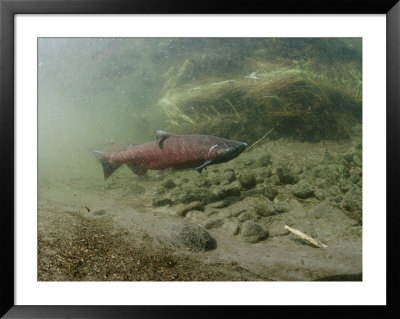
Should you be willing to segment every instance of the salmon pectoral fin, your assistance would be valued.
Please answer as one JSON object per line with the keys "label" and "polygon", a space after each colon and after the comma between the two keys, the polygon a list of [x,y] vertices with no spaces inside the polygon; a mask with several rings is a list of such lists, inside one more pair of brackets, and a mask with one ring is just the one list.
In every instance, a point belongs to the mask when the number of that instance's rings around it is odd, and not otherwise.
{"label": "salmon pectoral fin", "polygon": [[147,169],[139,166],[133,163],[129,163],[131,164],[127,164],[127,165],[133,173],[134,173],[140,176],[143,176],[147,174]]}
{"label": "salmon pectoral fin", "polygon": [[119,163],[112,162],[110,159],[110,153],[96,151],[94,152],[93,152],[96,157],[101,164],[103,169],[104,177],[105,181],[109,176],[111,176],[116,169],[122,165]]}
{"label": "salmon pectoral fin", "polygon": [[159,130],[156,131],[157,144],[159,145],[160,149],[162,149],[163,145],[163,141],[169,137],[174,135],[174,134]]}
{"label": "salmon pectoral fin", "polygon": [[203,164],[196,168],[196,170],[200,173],[201,173],[203,169],[204,169],[213,162],[210,160],[206,160]]}

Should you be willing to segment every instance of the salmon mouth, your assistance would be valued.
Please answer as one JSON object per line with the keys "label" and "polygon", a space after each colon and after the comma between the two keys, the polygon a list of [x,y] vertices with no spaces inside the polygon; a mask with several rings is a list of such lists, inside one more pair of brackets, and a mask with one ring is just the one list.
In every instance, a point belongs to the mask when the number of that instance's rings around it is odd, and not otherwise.
{"label": "salmon mouth", "polygon": [[236,157],[243,152],[246,148],[247,147],[247,143],[241,142],[236,145],[232,155],[234,156],[232,158]]}
{"label": "salmon mouth", "polygon": [[214,159],[213,158],[213,162],[218,163],[226,162],[231,160],[237,157],[246,149],[247,145],[247,143],[240,142],[236,142],[225,149],[224,148],[224,153],[219,156],[218,158]]}

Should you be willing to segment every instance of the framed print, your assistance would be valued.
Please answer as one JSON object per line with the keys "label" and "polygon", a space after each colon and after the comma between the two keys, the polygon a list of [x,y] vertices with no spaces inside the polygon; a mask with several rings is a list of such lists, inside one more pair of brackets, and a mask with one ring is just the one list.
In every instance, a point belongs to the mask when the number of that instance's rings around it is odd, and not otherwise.
{"label": "framed print", "polygon": [[397,180],[399,79],[399,4],[395,1],[382,3],[353,1],[346,9],[330,2],[317,6],[308,1],[300,9],[296,3],[266,7],[257,6],[224,8],[205,4],[201,9],[178,3],[106,1],[38,2],[1,1],[1,171],[4,188],[2,238],[4,242],[1,313],[5,318],[28,317],[163,317],[213,313],[220,317],[232,311],[246,313],[255,309],[244,306],[283,306],[257,309],[303,315],[309,308],[284,306],[330,306],[338,314],[371,311],[364,306],[380,306],[371,310],[384,317],[397,311],[393,295],[395,200],[393,183]]}

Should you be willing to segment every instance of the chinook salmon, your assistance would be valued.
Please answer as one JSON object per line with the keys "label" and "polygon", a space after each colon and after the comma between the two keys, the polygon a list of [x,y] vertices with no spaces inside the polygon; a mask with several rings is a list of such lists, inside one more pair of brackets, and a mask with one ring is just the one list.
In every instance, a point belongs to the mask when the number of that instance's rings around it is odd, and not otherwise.
{"label": "chinook salmon", "polygon": [[236,157],[246,148],[247,144],[214,136],[202,135],[177,135],[162,131],[157,131],[157,140],[139,145],[125,147],[118,151],[104,152],[95,150],[94,154],[102,165],[105,179],[112,175],[114,171],[125,163],[136,175],[145,175],[148,170],[162,170],[156,175],[160,175],[168,171],[179,169],[194,168],[200,173],[205,168],[209,165],[221,163],[229,161]]}

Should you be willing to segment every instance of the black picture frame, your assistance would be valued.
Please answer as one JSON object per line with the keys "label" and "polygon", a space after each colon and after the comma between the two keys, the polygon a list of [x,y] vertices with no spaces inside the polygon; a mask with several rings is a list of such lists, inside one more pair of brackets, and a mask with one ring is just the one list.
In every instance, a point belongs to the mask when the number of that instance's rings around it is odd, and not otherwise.
{"label": "black picture frame", "polygon": [[[260,311],[267,316],[289,314],[300,317],[320,312],[330,316],[352,317],[366,314],[381,318],[389,318],[400,316],[396,292],[399,282],[396,272],[399,267],[395,252],[398,241],[396,234],[396,226],[398,219],[397,183],[399,179],[398,173],[400,124],[399,120],[400,92],[399,66],[400,48],[400,4],[398,0],[384,1],[369,0],[283,1],[232,3],[205,0],[200,2],[183,1],[141,0],[130,1],[116,0],[55,0],[49,1],[31,0],[0,0],[1,64],[0,81],[0,177],[3,186],[1,194],[1,227],[0,235],[2,246],[1,252],[0,314],[6,318],[125,318],[206,317],[248,316],[250,312]],[[369,307],[347,307],[343,306],[331,307],[283,307],[256,307],[164,306],[16,306],[14,301],[14,179],[14,14],[47,14],[115,14],[128,13],[143,14],[147,13],[158,14],[214,14],[218,13],[275,14],[281,13],[290,14],[386,14],[387,22],[387,141],[387,267],[387,306]]]}

